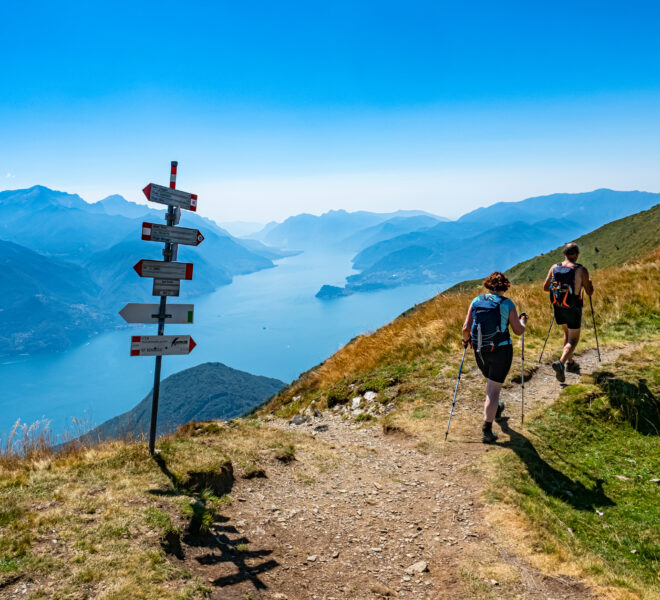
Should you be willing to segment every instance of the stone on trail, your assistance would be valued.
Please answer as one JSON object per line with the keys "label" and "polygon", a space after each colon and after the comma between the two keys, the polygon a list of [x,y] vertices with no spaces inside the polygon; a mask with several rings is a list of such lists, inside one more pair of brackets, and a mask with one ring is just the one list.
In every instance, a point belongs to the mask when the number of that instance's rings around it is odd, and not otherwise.
{"label": "stone on trail", "polygon": [[372,593],[376,594],[383,597],[387,597],[394,596],[394,592],[390,588],[385,585],[381,583],[377,583],[372,585],[371,589]]}
{"label": "stone on trail", "polygon": [[373,391],[367,391],[364,395],[364,399],[369,402],[373,402],[377,397],[377,393]]}
{"label": "stone on trail", "polygon": [[289,422],[290,424],[295,425],[301,425],[308,422],[310,418],[306,416],[296,415]]}
{"label": "stone on trail", "polygon": [[352,399],[351,404],[351,409],[354,410],[359,408],[361,404],[362,398],[361,396],[357,396]]}
{"label": "stone on trail", "polygon": [[316,555],[311,555],[306,558],[307,563],[308,562],[315,562],[318,558],[318,556]]}
{"label": "stone on trail", "polygon": [[428,571],[428,563],[424,561],[418,561],[406,569],[405,572],[410,575],[421,574]]}

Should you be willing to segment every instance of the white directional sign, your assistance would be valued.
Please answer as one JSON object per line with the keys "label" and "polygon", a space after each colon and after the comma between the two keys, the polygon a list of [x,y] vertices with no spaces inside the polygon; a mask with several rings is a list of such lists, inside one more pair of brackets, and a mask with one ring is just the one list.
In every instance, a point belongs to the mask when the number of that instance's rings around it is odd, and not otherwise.
{"label": "white directional sign", "polygon": [[142,227],[142,240],[158,242],[169,242],[179,244],[197,246],[205,239],[199,230],[190,228],[175,227],[159,224],[155,224],[147,222],[143,222]]}
{"label": "white directional sign", "polygon": [[132,336],[130,356],[152,356],[175,355],[188,355],[196,345],[191,336],[187,335],[182,336],[170,335],[165,335],[161,336]]}
{"label": "white directional sign", "polygon": [[142,259],[132,268],[142,277],[148,277],[185,280],[191,280],[193,277],[193,263],[186,263],[159,261]]}
{"label": "white directional sign", "polygon": [[149,201],[185,209],[195,212],[197,208],[197,195],[157,184],[151,183],[142,190]]}
{"label": "white directional sign", "polygon": [[[119,313],[127,323],[158,323],[158,318],[160,311],[160,304],[150,304],[128,303]],[[193,324],[194,305],[190,304],[168,304],[165,311],[165,324]]]}
{"label": "white directional sign", "polygon": [[154,278],[152,295],[157,296],[172,296],[177,297],[180,293],[180,280],[176,279],[166,279]]}

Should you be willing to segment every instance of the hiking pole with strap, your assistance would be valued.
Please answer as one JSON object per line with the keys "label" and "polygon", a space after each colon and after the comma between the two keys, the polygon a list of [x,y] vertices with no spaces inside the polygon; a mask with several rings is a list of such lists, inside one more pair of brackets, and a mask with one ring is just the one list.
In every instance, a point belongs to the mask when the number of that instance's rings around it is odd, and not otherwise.
{"label": "hiking pole with strap", "polygon": [[[524,423],[524,396],[525,374],[524,366],[525,346],[525,331],[523,331],[522,336],[522,352],[521,361],[522,365],[521,372],[521,427]],[[520,317],[525,317],[525,327],[527,323],[527,315],[523,312]]]}
{"label": "hiking pole with strap", "polygon": [[445,442],[448,436],[449,430],[454,408],[458,390],[460,380],[464,361],[465,356],[467,348],[467,344],[465,344],[460,366],[459,369],[458,376],[456,384],[450,412],[449,418],[445,435]]}
{"label": "hiking pole with strap", "polygon": [[589,296],[590,301],[590,305],[592,314],[592,318],[595,336],[597,346],[598,360],[600,363],[601,361],[601,357],[598,339],[594,311],[593,307],[592,298],[593,297]]}
{"label": "hiking pole with strap", "polygon": [[555,318],[554,314],[553,314],[548,332],[542,350],[541,354],[539,358],[539,363],[541,363],[543,354],[550,334],[552,328],[554,323]]}

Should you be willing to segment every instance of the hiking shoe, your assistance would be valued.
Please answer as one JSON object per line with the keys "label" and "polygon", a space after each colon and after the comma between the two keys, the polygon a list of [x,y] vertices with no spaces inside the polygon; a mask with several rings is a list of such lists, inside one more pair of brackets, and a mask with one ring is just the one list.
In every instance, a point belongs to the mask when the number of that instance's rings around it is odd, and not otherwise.
{"label": "hiking shoe", "polygon": [[505,404],[502,402],[498,402],[498,406],[497,411],[495,416],[495,420],[498,421],[500,420],[503,412],[505,408]]}
{"label": "hiking shoe", "polygon": [[496,434],[493,433],[492,428],[492,423],[485,423],[482,427],[482,442],[489,444],[494,443],[498,439]]}
{"label": "hiking shoe", "polygon": [[563,364],[559,361],[552,362],[552,367],[556,374],[557,380],[562,383],[565,382],[565,368]]}
{"label": "hiking shoe", "polygon": [[580,374],[580,368],[579,364],[575,361],[570,361],[566,366],[566,371],[576,374]]}

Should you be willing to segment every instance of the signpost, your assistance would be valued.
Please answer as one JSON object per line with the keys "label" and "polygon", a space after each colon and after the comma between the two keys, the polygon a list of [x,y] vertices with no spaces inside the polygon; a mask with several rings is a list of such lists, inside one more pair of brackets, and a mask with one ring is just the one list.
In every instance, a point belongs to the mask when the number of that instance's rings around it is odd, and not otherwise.
{"label": "signpost", "polygon": [[187,335],[182,336],[166,335],[158,335],[156,336],[133,336],[131,342],[131,356],[154,356],[159,357],[165,355],[188,355],[196,345],[191,336]]}
{"label": "signpost", "polygon": [[155,356],[155,365],[149,443],[149,452],[154,455],[159,396],[162,355],[188,355],[196,345],[193,339],[187,335],[182,336],[164,335],[164,323],[185,324],[193,322],[194,306],[189,304],[167,305],[167,296],[179,296],[180,280],[191,280],[193,276],[193,263],[175,263],[179,244],[198,246],[205,238],[197,229],[176,227],[180,219],[181,209],[197,211],[197,195],[176,190],[177,161],[171,161],[170,187],[151,183],[142,190],[149,201],[167,205],[166,224],[142,223],[142,239],[147,241],[164,242],[163,261],[141,260],[133,267],[140,277],[153,278],[153,296],[160,296],[160,304],[141,304],[129,303],[119,312],[128,323],[158,323],[158,331],[156,336],[132,336],[130,356]]}
{"label": "signpost", "polygon": [[177,227],[171,227],[166,225],[143,222],[142,227],[142,239],[146,241],[163,242],[170,242],[180,244],[197,246],[204,240],[204,236],[196,229]]}
{"label": "signpost", "polygon": [[193,263],[188,263],[168,262],[142,259],[133,267],[140,277],[162,278],[184,280],[192,280],[193,276]]}
{"label": "signpost", "polygon": [[180,280],[176,279],[168,279],[154,278],[152,295],[157,296],[179,296],[180,290]]}
{"label": "signpost", "polygon": [[170,188],[151,183],[142,190],[148,200],[173,207],[189,210],[195,212],[197,207],[197,195],[177,190],[170,184]]}
{"label": "signpost", "polygon": [[[126,322],[131,323],[158,323],[160,311],[160,304],[147,304],[129,303],[119,313]],[[172,304],[167,306],[166,322],[170,324],[193,324],[194,305],[190,304]]]}

